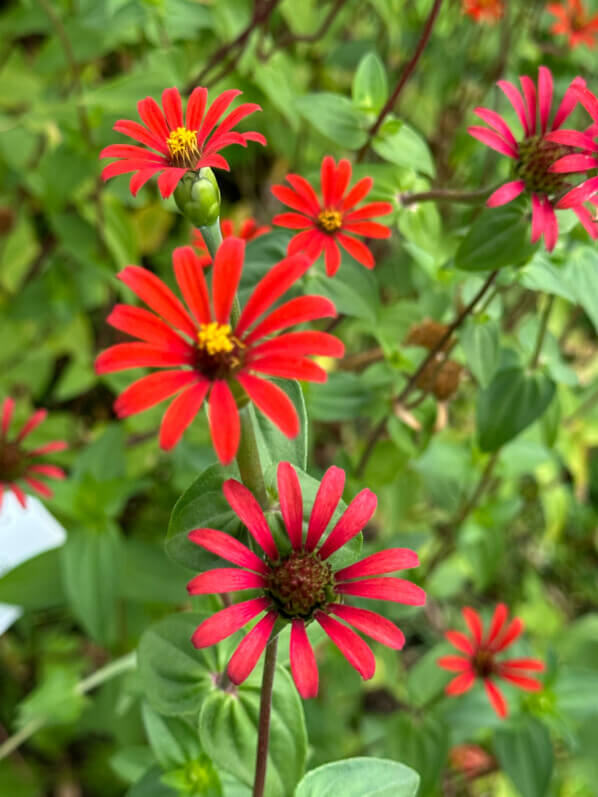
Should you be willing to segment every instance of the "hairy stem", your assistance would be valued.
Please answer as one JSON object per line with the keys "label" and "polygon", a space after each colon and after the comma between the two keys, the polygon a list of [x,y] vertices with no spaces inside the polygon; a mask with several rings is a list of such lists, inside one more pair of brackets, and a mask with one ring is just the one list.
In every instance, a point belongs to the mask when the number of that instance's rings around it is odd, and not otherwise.
{"label": "hairy stem", "polygon": [[276,662],[278,640],[276,636],[266,648],[261,690],[256,763],[253,792],[253,797],[263,797],[265,784],[268,754],[272,696]]}
{"label": "hairy stem", "polygon": [[[78,683],[75,687],[74,692],[80,695],[87,693],[96,687],[115,677],[135,668],[137,661],[137,656],[135,650],[109,663]],[[42,716],[33,718],[16,733],[4,741],[0,746],[0,760],[11,754],[23,743],[47,723],[47,718]]]}
{"label": "hairy stem", "polygon": [[240,410],[241,432],[239,447],[237,453],[237,463],[243,484],[250,490],[263,508],[267,506],[267,497],[253,420],[251,406],[248,404]]}

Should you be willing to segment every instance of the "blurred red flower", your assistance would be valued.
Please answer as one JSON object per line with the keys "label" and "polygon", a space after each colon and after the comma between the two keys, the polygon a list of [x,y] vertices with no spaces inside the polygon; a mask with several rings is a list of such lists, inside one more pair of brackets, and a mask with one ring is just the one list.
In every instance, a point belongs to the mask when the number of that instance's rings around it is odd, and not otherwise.
{"label": "blurred red flower", "polygon": [[7,397],[3,403],[0,415],[0,509],[5,490],[11,490],[21,505],[26,507],[26,495],[16,482],[22,481],[45,498],[52,498],[53,492],[46,484],[39,480],[40,476],[50,478],[61,479],[65,478],[64,469],[42,461],[45,455],[67,449],[66,441],[53,441],[30,450],[25,450],[22,445],[26,437],[46,419],[47,411],[43,409],[36,410],[13,439],[9,439],[8,435],[15,404],[13,398]]}
{"label": "blurred red flower", "polygon": [[590,48],[594,48],[596,44],[596,39],[598,32],[598,14],[590,16],[581,0],[563,0],[559,3],[549,3],[545,9],[557,19],[551,28],[551,33],[566,35],[568,39],[568,43],[571,48],[584,44]]}
{"label": "blurred red flower", "polygon": [[184,121],[181,97],[177,88],[166,89],[162,95],[162,110],[153,98],[147,97],[138,103],[138,112],[144,124],[127,120],[118,120],[113,129],[147,146],[118,144],[105,147],[100,154],[101,158],[110,157],[119,159],[103,168],[102,175],[103,180],[125,173],[134,172],[130,182],[130,189],[133,195],[153,176],[159,172],[158,185],[163,198],[169,197],[184,174],[189,170],[196,171],[205,166],[229,170],[229,165],[219,151],[233,144],[246,146],[250,140],[266,145],[265,137],[256,132],[240,133],[232,130],[240,121],[261,108],[253,103],[242,104],[221,120],[222,116],[241,91],[234,89],[228,90],[219,95],[207,109],[207,88],[197,86],[190,95]]}
{"label": "blurred red flower", "polygon": [[[269,232],[271,228],[265,225],[260,226],[254,219],[248,218],[242,222],[237,232],[235,230],[233,221],[229,219],[225,219],[221,221],[221,230],[223,239],[236,236],[247,242],[255,239]],[[192,245],[197,249],[199,263],[204,267],[211,265],[212,260],[200,230],[195,227],[192,232]]]}
{"label": "blurred red flower", "polygon": [[[494,111],[486,108],[476,108],[474,112],[490,127],[472,126],[467,129],[474,138],[515,161],[513,170],[516,179],[505,183],[488,198],[487,205],[492,208],[508,203],[524,192],[531,196],[532,208],[532,242],[536,242],[543,236],[547,250],[554,249],[558,236],[558,224],[554,209],[563,206],[558,200],[573,184],[567,179],[575,170],[569,169],[557,174],[551,167],[572,150],[565,144],[556,143],[553,132],[560,129],[578,102],[577,89],[586,83],[580,78],[575,78],[568,87],[551,123],[550,119],[553,94],[553,80],[550,70],[540,66],[537,87],[527,75],[519,77],[523,94],[510,82],[501,80],[497,83],[515,110],[524,132],[523,139],[517,140],[503,118]],[[598,226],[581,199],[566,206],[572,208],[591,237],[598,238]]]}
{"label": "blurred red flower", "polygon": [[389,214],[394,209],[389,202],[373,202],[354,209],[372,189],[373,181],[370,177],[362,178],[348,191],[352,173],[351,163],[343,158],[337,165],[332,157],[326,155],[321,164],[321,198],[315,191],[308,181],[296,174],[288,174],[286,178],[292,188],[279,184],[272,187],[272,193],[282,202],[297,211],[279,214],[273,218],[273,224],[302,231],[292,238],[288,247],[288,254],[303,252],[314,261],[324,250],[327,274],[332,277],[340,267],[341,255],[339,245],[366,268],[374,268],[375,262],[372,253],[365,244],[347,233],[373,238],[389,238],[392,231],[385,225],[371,221],[372,217]]}
{"label": "blurred red flower", "polygon": [[404,635],[392,622],[372,611],[343,604],[344,597],[350,595],[418,606],[425,603],[425,591],[409,581],[394,577],[379,578],[379,575],[418,566],[418,557],[413,551],[403,548],[388,549],[367,557],[350,566],[335,570],[328,559],[358,534],[370,519],[376,508],[376,496],[368,489],[362,490],[352,501],[321,544],[322,537],[342,496],[346,473],[337,467],[330,467],[322,479],[312,509],[305,538],[303,534],[304,513],[302,493],[296,470],[287,462],[279,463],[277,475],[280,509],[290,544],[280,549],[275,542],[261,507],[248,488],[231,478],[222,485],[226,500],[245,525],[260,551],[259,556],[232,536],[217,530],[204,528],[191,531],[189,537],[194,543],[240,567],[216,569],[202,573],[188,583],[188,592],[194,595],[259,589],[259,596],[225,608],[201,623],[193,634],[192,641],[197,649],[210,646],[233,634],[259,615],[264,615],[239,644],[228,665],[228,675],[235,684],[243,682],[253,670],[269,640],[277,619],[291,624],[290,651],[291,672],[302,698],[314,697],[318,690],[318,672],[315,657],[306,632],[306,625],[313,620],[319,624],[352,666],[366,679],[372,678],[375,670],[375,658],[369,646],[349,626],[394,649],[404,646]]}
{"label": "blurred red flower", "polygon": [[236,395],[245,394],[289,438],[299,433],[299,421],[294,405],[282,389],[255,374],[320,382],[326,381],[326,371],[306,357],[313,355],[340,357],[345,352],[342,342],[332,335],[318,331],[299,331],[273,335],[295,324],[336,315],[335,307],[328,299],[318,296],[301,296],[291,299],[271,312],[270,307],[309,269],[310,261],[302,255],[287,257],[274,266],[255,287],[236,323],[231,326],[231,313],[243,266],[245,242],[233,237],[225,240],[218,250],[212,272],[211,295],[198,257],[190,246],[178,248],[173,253],[174,275],[187,306],[152,272],[137,266],[128,266],[118,276],[153,312],[127,305],[117,305],[107,320],[112,326],[142,341],[114,345],[99,355],[96,361],[96,370],[99,374],[141,367],[169,368],[140,378],[125,390],[115,402],[115,409],[120,418],[143,411],[177,394],[163,416],[160,431],[160,446],[166,450],[175,446],[209,395],[209,420],[212,439],[219,460],[226,465],[236,456],[240,435],[240,425]]}
{"label": "blurred red flower", "polygon": [[482,680],[490,701],[499,717],[504,718],[509,711],[503,695],[495,683],[495,679],[502,679],[528,691],[536,691],[542,688],[541,682],[528,676],[525,671],[542,671],[546,668],[541,661],[531,658],[523,658],[498,661],[496,657],[505,650],[519,637],[523,630],[523,622],[518,618],[514,618],[507,624],[508,610],[505,604],[497,604],[487,633],[485,636],[481,618],[477,611],[467,606],[461,611],[470,632],[469,636],[456,630],[445,632],[446,639],[464,655],[457,656],[451,655],[438,658],[438,665],[447,670],[461,673],[446,686],[446,693],[454,697],[470,690],[478,678]]}
{"label": "blurred red flower", "polygon": [[462,5],[462,9],[465,14],[471,17],[478,22],[493,23],[497,21],[503,16],[504,10],[504,4],[503,0],[463,0]]}

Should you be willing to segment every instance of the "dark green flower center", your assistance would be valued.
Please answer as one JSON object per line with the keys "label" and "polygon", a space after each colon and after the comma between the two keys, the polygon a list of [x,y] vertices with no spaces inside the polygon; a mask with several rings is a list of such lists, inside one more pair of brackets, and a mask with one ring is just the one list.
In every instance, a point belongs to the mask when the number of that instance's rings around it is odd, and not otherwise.
{"label": "dark green flower center", "polygon": [[317,609],[322,609],[329,603],[335,599],[332,570],[329,564],[321,560],[317,554],[300,551],[292,551],[287,557],[272,565],[268,579],[267,594],[273,600],[279,613],[288,619],[297,618],[310,619]]}
{"label": "dark green flower center", "polygon": [[567,175],[548,172],[549,168],[559,159],[572,152],[571,148],[555,143],[546,141],[543,136],[537,135],[525,139],[518,144],[518,150],[519,158],[514,167],[514,173],[516,177],[523,180],[529,192],[543,195],[552,196],[560,193],[568,187]]}

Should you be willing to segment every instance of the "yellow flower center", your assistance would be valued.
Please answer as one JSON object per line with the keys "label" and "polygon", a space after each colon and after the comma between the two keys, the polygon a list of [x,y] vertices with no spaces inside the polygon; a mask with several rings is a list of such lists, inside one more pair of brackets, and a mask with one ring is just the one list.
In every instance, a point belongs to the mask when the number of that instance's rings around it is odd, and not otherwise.
{"label": "yellow flower center", "polygon": [[339,211],[331,209],[325,209],[318,214],[318,224],[320,228],[329,233],[336,231],[342,227],[342,215]]}
{"label": "yellow flower center", "polygon": [[231,352],[239,343],[232,334],[231,326],[228,324],[220,324],[217,322],[212,322],[207,324],[201,324],[197,336],[199,348],[205,351],[210,355],[214,355],[226,352]]}
{"label": "yellow flower center", "polygon": [[195,130],[190,130],[184,127],[180,127],[175,130],[171,131],[166,143],[168,147],[173,165],[179,167],[193,168],[196,164],[199,157],[199,151],[197,145],[197,134]]}

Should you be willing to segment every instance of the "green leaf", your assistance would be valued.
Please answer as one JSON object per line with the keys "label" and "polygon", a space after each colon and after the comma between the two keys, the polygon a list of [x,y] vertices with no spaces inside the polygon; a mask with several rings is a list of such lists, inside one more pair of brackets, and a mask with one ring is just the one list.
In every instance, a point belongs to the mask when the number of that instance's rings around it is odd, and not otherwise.
{"label": "green leaf", "polygon": [[325,422],[334,422],[346,420],[352,420],[363,414],[364,409],[373,398],[373,394],[363,383],[362,379],[356,374],[348,372],[334,372],[329,375],[327,382],[310,386],[309,403],[309,414],[311,419]]}
{"label": "green leaf", "polygon": [[518,203],[510,203],[500,208],[486,208],[475,220],[460,245],[455,256],[455,267],[465,271],[483,271],[499,269],[508,266],[519,266],[528,261],[537,247],[530,243],[530,235],[529,222]]}
{"label": "green leaf", "polygon": [[[253,783],[261,685],[261,665],[249,678],[233,692],[215,688],[203,704],[199,720],[200,738],[204,749],[217,766],[230,773],[249,786]],[[293,794],[295,786],[303,774],[307,752],[307,737],[301,701],[290,676],[284,667],[279,665],[276,669],[273,694],[269,749],[265,793],[266,797],[279,797]]]}
{"label": "green leaf", "polygon": [[124,568],[121,593],[125,598],[139,602],[160,603],[180,603],[186,594],[185,586],[188,580],[188,572],[178,565],[168,559],[162,545],[148,543],[140,539],[128,537],[124,540]]}
{"label": "green leaf", "polygon": [[350,100],[342,95],[326,92],[303,95],[296,100],[296,107],[300,114],[321,133],[341,148],[355,150],[361,147],[367,140],[367,135],[364,128],[367,124],[367,117],[364,113],[357,110]]}
{"label": "green leaf", "polygon": [[577,250],[568,267],[568,282],[574,292],[577,299],[591,320],[596,330],[598,330],[598,255],[593,247],[584,247]]}
{"label": "green leaf", "polygon": [[374,52],[370,52],[360,60],[353,81],[352,90],[353,102],[359,109],[379,112],[388,98],[388,86],[385,68],[378,55]]}
{"label": "green leaf", "polygon": [[198,650],[191,644],[191,636],[198,625],[210,615],[193,612],[186,612],[167,617],[144,632],[139,643],[138,656],[139,672],[145,696],[155,710],[167,716],[192,716],[197,714],[205,697],[213,687],[213,674],[223,672],[228,661],[226,644]]}
{"label": "green leaf", "polygon": [[432,177],[435,177],[435,165],[429,148],[424,138],[406,123],[400,123],[400,128],[396,130],[396,120],[390,120],[392,124],[385,124],[373,141],[372,146],[375,152],[383,159],[396,165],[409,168]]}
{"label": "green leaf", "polygon": [[159,714],[148,704],[144,703],[142,707],[142,716],[145,729],[149,742],[159,764],[166,770],[180,766],[199,757],[201,753],[201,749],[197,735],[192,726],[183,719],[172,717],[167,718]]}
{"label": "green leaf", "polygon": [[370,757],[352,758],[323,765],[309,772],[300,783],[295,793],[295,797],[332,797],[337,794],[346,797],[406,797],[416,797],[419,785],[419,776],[415,771],[404,765],[390,760]]}
{"label": "green leaf", "polygon": [[465,355],[467,366],[473,374],[482,387],[486,387],[494,374],[499,362],[499,346],[500,330],[497,322],[490,320],[481,320],[469,317],[460,333],[459,339]]}
{"label": "green leaf", "polygon": [[62,605],[66,602],[60,571],[60,549],[52,549],[24,562],[0,577],[0,603],[16,604],[26,609],[43,609]]}
{"label": "green leaf", "polygon": [[118,604],[122,558],[122,548],[120,535],[115,527],[111,527],[102,533],[89,532],[72,533],[61,550],[62,575],[66,593],[73,612],[93,638],[102,644],[111,645],[117,638]]}
{"label": "green leaf", "polygon": [[553,750],[549,732],[545,725],[533,718],[527,717],[523,723],[497,731],[494,741],[494,750],[501,767],[511,779],[523,797],[543,797],[547,796],[554,763]]}
{"label": "green leaf", "polygon": [[264,469],[272,463],[277,464],[282,461],[287,461],[305,470],[307,464],[308,428],[308,421],[305,403],[301,386],[296,380],[284,380],[270,379],[282,389],[291,400],[296,409],[300,422],[300,433],[294,438],[287,438],[263,413],[254,411],[253,405],[249,405],[249,411],[253,414],[254,424],[258,445],[260,460]]}
{"label": "green leaf", "polygon": [[241,526],[240,521],[224,497],[221,484],[228,478],[239,475],[232,469],[215,464],[204,471],[183,494],[174,506],[170,519],[165,546],[168,554],[173,560],[192,570],[199,571],[221,564],[221,559],[212,555],[190,541],[187,535],[193,529],[201,527],[214,528],[237,536]]}
{"label": "green leaf", "polygon": [[[430,717],[421,717],[415,718],[404,712],[396,714],[385,728],[384,748],[385,754],[395,760],[399,760],[419,773],[421,779],[418,797],[436,797],[439,792],[441,774],[446,763],[449,746],[449,734],[447,726]],[[417,702],[417,706],[423,706],[424,700]],[[434,662],[437,672],[441,668]],[[446,683],[445,677],[442,684]]]}
{"label": "green leaf", "polygon": [[553,399],[556,387],[554,382],[542,372],[529,373],[519,366],[502,369],[497,372],[488,386],[479,393],[477,407],[477,425],[480,448],[485,451],[495,451],[515,437],[543,414]]}
{"label": "green leaf", "polygon": [[362,319],[372,324],[376,323],[380,306],[378,283],[372,273],[361,266],[344,258],[340,269],[333,279],[312,269],[313,273],[308,275],[306,285],[310,292],[325,296],[332,300],[338,312]]}

